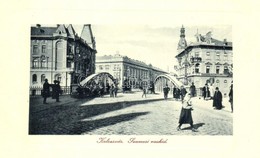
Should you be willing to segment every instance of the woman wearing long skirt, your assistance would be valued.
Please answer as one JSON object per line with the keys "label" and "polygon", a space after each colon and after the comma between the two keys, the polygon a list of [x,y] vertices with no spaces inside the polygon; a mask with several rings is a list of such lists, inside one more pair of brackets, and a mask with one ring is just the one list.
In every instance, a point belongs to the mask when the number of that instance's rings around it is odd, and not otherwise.
{"label": "woman wearing long skirt", "polygon": [[184,98],[182,103],[182,107],[179,120],[179,127],[178,125],[177,130],[181,130],[182,123],[183,124],[190,124],[191,128],[192,131],[194,132],[198,131],[193,127],[193,122],[191,110],[192,112],[193,108],[190,98],[191,99],[190,93],[186,93],[185,97]]}

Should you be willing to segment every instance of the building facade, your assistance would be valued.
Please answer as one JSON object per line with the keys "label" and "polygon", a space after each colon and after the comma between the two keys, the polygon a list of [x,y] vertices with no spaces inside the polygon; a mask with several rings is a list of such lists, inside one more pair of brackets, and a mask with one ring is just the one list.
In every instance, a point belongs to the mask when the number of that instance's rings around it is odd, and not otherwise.
{"label": "building facade", "polygon": [[[222,41],[215,39],[211,37],[211,32],[209,32],[204,36],[197,33],[196,36],[196,42],[192,43],[188,45],[181,45],[183,46],[178,45],[178,53],[176,57],[178,61],[178,79],[186,85],[190,85],[193,81],[197,88],[201,88],[207,83],[208,85],[213,84],[213,87],[219,87],[220,91],[225,95],[227,95],[229,91],[230,84],[233,79],[232,75],[233,59],[232,42],[229,42],[225,39]],[[182,26],[181,31],[181,37],[180,41],[183,41],[183,34],[185,33],[185,29]]]}
{"label": "building facade", "polygon": [[69,86],[74,83],[76,84],[79,80],[79,76],[87,76],[91,74],[95,73],[95,57],[97,52],[95,46],[95,41],[91,29],[91,25],[84,25],[80,38],[71,24],[66,27],[62,24],[55,27],[43,27],[37,23],[37,26],[31,26],[31,46],[30,53],[31,51],[30,59],[31,63],[30,68],[30,87],[42,87],[45,79],[48,79],[49,83],[53,83],[54,79],[60,81],[60,86]]}
{"label": "building facade", "polygon": [[107,72],[109,73],[117,79],[120,88],[126,81],[133,88],[138,88],[144,84],[149,84],[154,81],[155,77],[166,72],[149,64],[149,65],[143,62],[136,60],[130,58],[126,56],[122,56],[118,54],[114,55],[115,56],[109,55],[101,56],[97,56],[96,61],[96,73],[101,72]]}

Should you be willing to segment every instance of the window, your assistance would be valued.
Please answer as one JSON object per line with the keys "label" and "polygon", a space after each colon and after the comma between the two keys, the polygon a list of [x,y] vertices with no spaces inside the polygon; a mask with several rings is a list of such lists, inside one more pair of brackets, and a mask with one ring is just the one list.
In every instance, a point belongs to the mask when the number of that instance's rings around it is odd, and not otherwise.
{"label": "window", "polygon": [[216,66],[216,74],[219,74],[220,66]]}
{"label": "window", "polygon": [[100,70],[103,70],[103,66],[101,64],[99,67]]}
{"label": "window", "polygon": [[71,68],[71,61],[67,61],[67,68]]}
{"label": "window", "polygon": [[32,82],[37,82],[37,75],[35,74],[33,74],[32,78]]}
{"label": "window", "polygon": [[224,68],[224,74],[228,74],[229,72],[228,67],[226,65]]}
{"label": "window", "polygon": [[109,70],[109,65],[105,65],[105,70]]}
{"label": "window", "polygon": [[200,56],[199,52],[195,52],[195,57],[199,57]]}
{"label": "window", "polygon": [[39,66],[38,61],[39,60],[35,59],[33,61],[33,68],[38,68]]}
{"label": "window", "polygon": [[33,48],[33,54],[38,54],[38,45],[34,45]]}
{"label": "window", "polygon": [[210,52],[206,52],[206,59],[210,59]]}
{"label": "window", "polygon": [[228,56],[227,52],[224,52],[224,60],[227,61],[228,60]]}
{"label": "window", "polygon": [[41,82],[45,82],[44,81],[46,77],[45,74],[42,74],[41,77]]}
{"label": "window", "polygon": [[61,75],[60,74],[56,74],[55,76],[55,80],[57,80],[61,82]]}
{"label": "window", "polygon": [[42,45],[42,53],[46,53],[46,45]]}
{"label": "window", "polygon": [[210,66],[206,66],[206,73],[210,73]]}
{"label": "window", "polygon": [[196,64],[195,67],[195,73],[199,73],[199,68],[200,64]]}
{"label": "window", "polygon": [[44,58],[41,62],[41,66],[42,68],[46,68],[47,66],[46,58],[45,60]]}
{"label": "window", "polygon": [[216,52],[216,59],[219,60],[220,60],[220,52]]}

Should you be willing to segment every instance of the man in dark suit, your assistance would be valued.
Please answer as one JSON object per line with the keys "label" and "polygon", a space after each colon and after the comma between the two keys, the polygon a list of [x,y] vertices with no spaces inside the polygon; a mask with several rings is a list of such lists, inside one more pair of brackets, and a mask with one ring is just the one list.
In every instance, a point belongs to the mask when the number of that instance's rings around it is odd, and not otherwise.
{"label": "man in dark suit", "polygon": [[47,101],[47,99],[50,95],[50,86],[48,82],[48,79],[45,79],[45,83],[43,84],[43,88],[42,95],[44,99],[43,102],[43,104],[47,104],[46,99]]}

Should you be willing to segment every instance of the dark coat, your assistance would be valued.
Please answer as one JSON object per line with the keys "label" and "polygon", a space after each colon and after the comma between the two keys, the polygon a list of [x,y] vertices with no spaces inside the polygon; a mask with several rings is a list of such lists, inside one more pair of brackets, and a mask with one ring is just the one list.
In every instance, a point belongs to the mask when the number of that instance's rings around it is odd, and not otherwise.
{"label": "dark coat", "polygon": [[185,96],[187,92],[185,88],[183,88],[179,91],[181,91],[181,96],[184,97]]}
{"label": "dark coat", "polygon": [[61,88],[59,84],[54,84],[52,87],[53,91],[53,95],[52,98],[54,99],[58,98],[60,93],[61,93]]}
{"label": "dark coat", "polygon": [[205,85],[202,90],[203,91],[203,95],[204,99],[205,97],[209,97],[210,96],[209,87],[205,87]]}
{"label": "dark coat", "polygon": [[217,109],[221,109],[222,107],[222,93],[219,91],[215,91],[215,93],[213,99],[213,107],[215,107]]}
{"label": "dark coat", "polygon": [[229,94],[229,100],[232,104],[233,102],[233,85],[231,85],[231,88]]}
{"label": "dark coat", "polygon": [[45,99],[46,98],[50,96],[50,86],[48,82],[45,82],[43,85],[42,95]]}
{"label": "dark coat", "polygon": [[192,96],[193,97],[194,97],[196,93],[196,89],[195,85],[191,85],[190,88],[190,92]]}
{"label": "dark coat", "polygon": [[167,93],[171,90],[170,89],[169,87],[164,87],[163,90],[164,94],[169,94]]}

